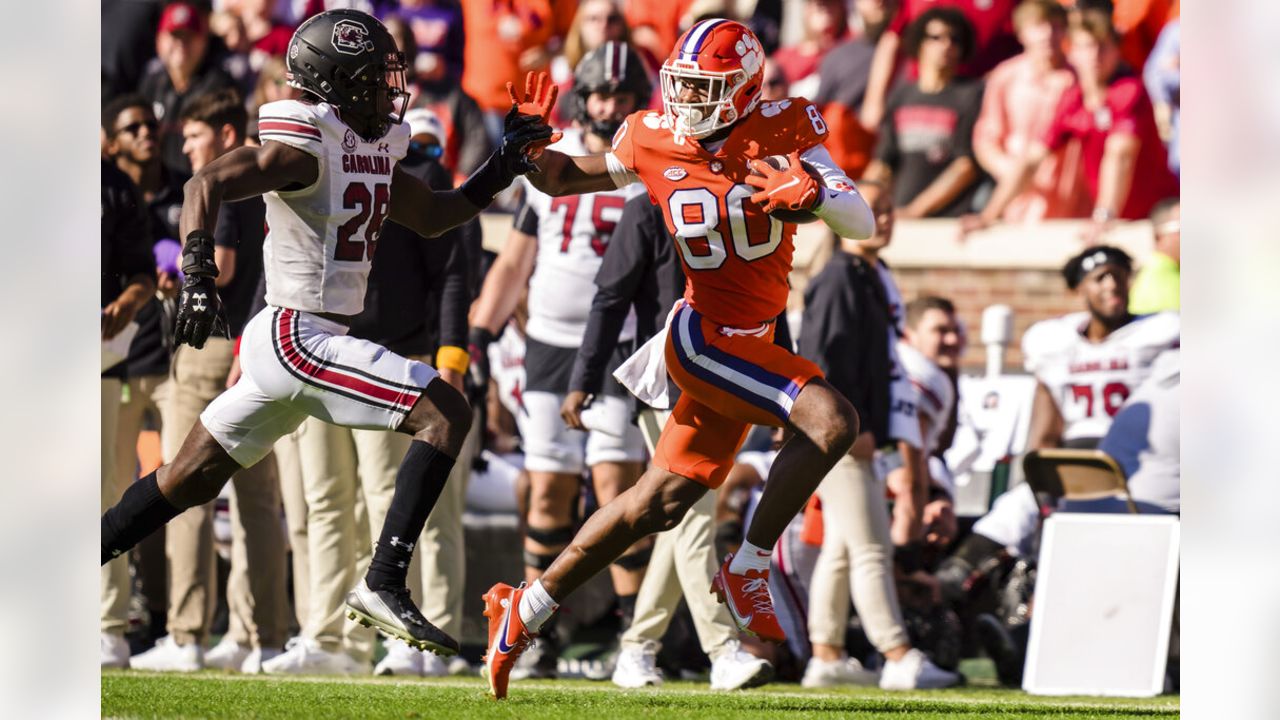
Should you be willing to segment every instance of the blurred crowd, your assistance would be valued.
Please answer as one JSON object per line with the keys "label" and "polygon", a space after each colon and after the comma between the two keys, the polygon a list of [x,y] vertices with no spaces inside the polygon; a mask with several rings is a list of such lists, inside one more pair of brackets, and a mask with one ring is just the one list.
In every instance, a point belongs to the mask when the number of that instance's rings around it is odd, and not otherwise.
{"label": "blurred crowd", "polygon": [[[1080,297],[1080,312],[1061,319],[1090,342],[1122,344],[1138,358],[1123,397],[1101,396],[1090,425],[1038,395],[1060,389],[1061,359],[1024,338],[1028,370],[1039,383],[1025,449],[1103,444],[1126,469],[1135,497],[1157,512],[1177,512],[1176,425],[1172,465],[1145,466],[1156,452],[1125,451],[1152,427],[1123,421],[1128,400],[1158,393],[1145,383],[1176,377],[1179,264],[1179,1],[1167,0],[758,0],[435,0],[102,0],[103,338],[120,356],[102,373],[103,508],[133,480],[171,457],[204,406],[239,376],[235,335],[262,302],[262,201],[226,204],[218,220],[219,285],[233,334],[198,353],[171,342],[172,300],[179,285],[178,224],[185,180],[217,157],[257,140],[258,107],[300,94],[287,83],[285,55],[294,27],[319,11],[347,6],[373,14],[391,30],[408,60],[412,145],[404,166],[436,187],[452,187],[490,154],[509,106],[506,84],[545,69],[562,89],[556,122],[569,127],[576,120],[566,105],[579,61],[609,41],[629,43],[653,80],[681,33],[702,17],[733,17],[750,25],[767,51],[764,100],[803,96],[817,104],[830,131],[826,146],[874,207],[878,234],[868,241],[842,240],[811,282],[789,336],[858,408],[866,431],[776,549],[772,591],[790,640],[778,648],[728,634],[711,641],[695,607],[671,604],[671,617],[630,633],[653,548],[627,552],[631,564],[611,567],[597,622],[622,637],[616,658],[584,673],[638,684],[659,666],[670,676],[700,671],[721,657],[772,664],[780,676],[813,685],[876,682],[892,688],[950,685],[960,659],[985,651],[1007,684],[1018,684],[1034,573],[1034,535],[1049,505],[1008,492],[976,526],[957,518],[947,451],[966,423],[958,382],[965,332],[946,296],[902,297],[879,252],[891,242],[895,219],[953,218],[961,236],[1003,223],[1087,220],[1085,250],[1063,261],[1066,286]],[[343,594],[365,570],[409,439],[391,433],[343,430],[313,419],[276,445],[272,458],[235,477],[222,500],[188,511],[132,553],[103,567],[102,665],[160,670],[439,675],[472,671],[465,657],[448,662],[375,637],[342,615]],[[488,350],[490,387],[466,387],[481,419],[419,544],[411,586],[427,617],[466,645],[463,617],[478,613],[478,597],[464,597],[465,573],[490,546],[472,542],[511,517],[519,565],[535,569],[568,538],[527,530],[576,524],[642,470],[611,461],[578,468],[562,499],[531,493],[520,419],[525,381],[525,319],[538,314],[525,272],[504,313],[485,311],[498,339]],[[431,248],[391,222],[380,241],[365,309],[351,333],[436,365],[441,347],[465,347],[497,245],[475,221]],[[755,431],[710,512],[716,554],[737,549],[780,439]],[[1151,219],[1156,250],[1139,268],[1123,251],[1100,244],[1120,221]],[[939,673],[890,681],[878,669],[920,652]],[[532,677],[571,672],[549,641],[521,672]],[[906,433],[892,423],[891,405],[909,398],[919,407],[920,427]],[[592,628],[577,622],[551,632],[566,644]],[[499,212],[518,212],[525,202],[518,192],[500,199]],[[443,379],[464,388],[464,374],[445,370]],[[923,486],[923,502],[905,500]]]}

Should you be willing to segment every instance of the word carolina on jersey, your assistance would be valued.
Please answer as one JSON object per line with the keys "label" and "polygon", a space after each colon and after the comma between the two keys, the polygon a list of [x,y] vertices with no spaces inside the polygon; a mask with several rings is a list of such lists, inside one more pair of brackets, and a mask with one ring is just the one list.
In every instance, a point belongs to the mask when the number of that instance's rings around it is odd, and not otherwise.
{"label": "word carolina on jersey", "polygon": [[350,154],[343,154],[342,159],[342,169],[344,173],[362,173],[386,175],[391,175],[393,164],[391,158],[384,156],[377,156]]}

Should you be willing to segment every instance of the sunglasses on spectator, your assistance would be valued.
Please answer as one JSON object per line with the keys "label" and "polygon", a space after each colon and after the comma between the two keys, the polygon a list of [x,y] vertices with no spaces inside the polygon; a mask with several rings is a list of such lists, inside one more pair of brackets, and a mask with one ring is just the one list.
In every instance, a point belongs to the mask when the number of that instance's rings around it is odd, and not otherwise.
{"label": "sunglasses on spectator", "polygon": [[942,41],[944,40],[950,43],[955,43],[955,35],[948,33],[942,33],[940,34],[926,34],[925,39],[932,41]]}
{"label": "sunglasses on spectator", "polygon": [[135,136],[141,128],[145,126],[149,130],[154,133],[158,127],[157,121],[153,120],[149,121],[138,121],[127,125],[119,129],[118,132],[126,132]]}

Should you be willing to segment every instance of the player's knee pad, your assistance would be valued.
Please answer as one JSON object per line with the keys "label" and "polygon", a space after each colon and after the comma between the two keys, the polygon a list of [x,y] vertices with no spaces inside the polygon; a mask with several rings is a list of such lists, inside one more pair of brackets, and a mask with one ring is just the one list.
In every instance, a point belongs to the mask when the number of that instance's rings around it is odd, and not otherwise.
{"label": "player's knee pad", "polygon": [[622,555],[613,561],[613,564],[625,570],[632,571],[636,571],[646,568],[650,560],[652,552],[652,546],[650,545],[643,549]]}
{"label": "player's knee pad", "polygon": [[570,525],[554,528],[542,528],[528,527],[525,534],[526,538],[547,547],[554,547],[566,545],[574,538],[574,528]]}

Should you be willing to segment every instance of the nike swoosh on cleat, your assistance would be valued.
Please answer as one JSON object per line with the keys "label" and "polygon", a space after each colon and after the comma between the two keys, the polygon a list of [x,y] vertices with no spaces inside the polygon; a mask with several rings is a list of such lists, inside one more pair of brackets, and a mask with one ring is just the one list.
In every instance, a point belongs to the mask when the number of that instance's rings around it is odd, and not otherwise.
{"label": "nike swoosh on cleat", "polygon": [[504,615],[503,622],[498,638],[498,651],[505,654],[510,652],[514,646],[507,643],[507,636],[509,631],[510,621],[510,611]]}

